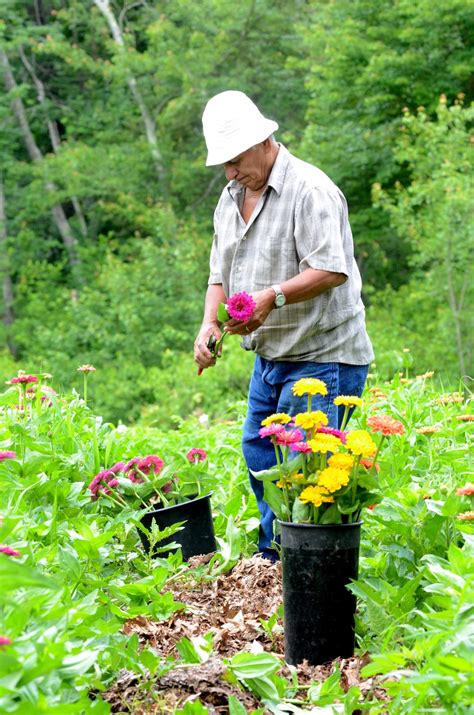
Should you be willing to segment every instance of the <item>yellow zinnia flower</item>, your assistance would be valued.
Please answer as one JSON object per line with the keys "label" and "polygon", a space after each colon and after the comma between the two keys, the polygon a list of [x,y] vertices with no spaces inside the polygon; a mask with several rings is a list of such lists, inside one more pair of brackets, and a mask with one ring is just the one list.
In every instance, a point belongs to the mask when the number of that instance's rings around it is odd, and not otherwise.
{"label": "yellow zinnia flower", "polygon": [[346,446],[353,454],[368,457],[374,456],[377,451],[377,447],[370,435],[366,430],[353,430],[347,434],[346,441]]}
{"label": "yellow zinnia flower", "polygon": [[328,460],[329,466],[350,471],[353,465],[354,461],[354,456],[341,452],[337,452],[331,456]]}
{"label": "yellow zinnia flower", "polygon": [[358,407],[362,406],[362,398],[355,396],[348,396],[342,395],[334,398],[334,404],[337,406],[341,405],[351,407],[351,406]]}
{"label": "yellow zinnia flower", "polygon": [[323,453],[330,452],[336,452],[341,444],[341,440],[337,437],[333,435],[325,434],[316,434],[314,438],[308,441],[307,443],[311,448],[313,452],[319,452]]}
{"label": "yellow zinnia flower", "polygon": [[290,479],[293,479],[298,480],[303,478],[304,476],[304,474],[300,472],[301,473],[294,473],[290,475]]}
{"label": "yellow zinnia flower", "polygon": [[314,395],[318,394],[325,395],[327,394],[327,389],[326,385],[323,381],[316,378],[303,378],[294,383],[292,390],[294,395],[301,396],[305,394]]}
{"label": "yellow zinnia flower", "polygon": [[275,413],[266,418],[261,422],[262,426],[267,426],[271,424],[286,424],[291,421],[291,416],[286,413]]}
{"label": "yellow zinnia flower", "polygon": [[303,490],[299,496],[300,501],[304,503],[309,503],[317,507],[321,506],[321,504],[325,502],[328,503],[334,502],[334,498],[327,494],[325,490],[321,489],[317,486],[308,486]]}
{"label": "yellow zinnia flower", "polygon": [[306,430],[314,428],[315,426],[328,425],[328,417],[324,412],[320,411],[314,411],[312,412],[306,412],[297,414],[294,419],[295,425],[302,428]]}
{"label": "yellow zinnia flower", "polygon": [[318,485],[331,493],[338,491],[342,487],[348,484],[349,480],[349,472],[342,469],[331,467],[329,467],[320,472],[318,481]]}

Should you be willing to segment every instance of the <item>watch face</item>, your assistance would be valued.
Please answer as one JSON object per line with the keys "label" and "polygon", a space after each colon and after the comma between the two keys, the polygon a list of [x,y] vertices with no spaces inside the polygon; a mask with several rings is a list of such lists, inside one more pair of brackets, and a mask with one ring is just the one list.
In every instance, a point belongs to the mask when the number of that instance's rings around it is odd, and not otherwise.
{"label": "watch face", "polygon": [[275,299],[275,304],[277,307],[281,307],[286,303],[286,299],[283,293],[281,293],[277,295]]}

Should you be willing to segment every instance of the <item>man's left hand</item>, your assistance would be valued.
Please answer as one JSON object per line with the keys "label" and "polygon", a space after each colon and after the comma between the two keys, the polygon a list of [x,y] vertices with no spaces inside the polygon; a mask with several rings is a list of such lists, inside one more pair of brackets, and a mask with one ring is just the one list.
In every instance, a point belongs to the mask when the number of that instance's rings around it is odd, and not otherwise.
{"label": "man's left hand", "polygon": [[224,324],[225,331],[231,334],[247,335],[261,327],[274,307],[275,293],[272,288],[268,288],[261,291],[250,293],[256,303],[256,307],[253,312],[249,320],[245,322],[236,321],[235,319],[231,319]]}

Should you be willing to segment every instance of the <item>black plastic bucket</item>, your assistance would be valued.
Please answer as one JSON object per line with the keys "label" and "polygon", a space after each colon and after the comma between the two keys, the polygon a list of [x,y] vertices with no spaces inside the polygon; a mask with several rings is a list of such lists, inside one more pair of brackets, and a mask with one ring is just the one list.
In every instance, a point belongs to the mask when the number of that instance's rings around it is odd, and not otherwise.
{"label": "black plastic bucket", "polygon": [[[154,521],[161,530],[178,522],[185,522],[180,530],[171,536],[159,541],[157,546],[161,547],[174,542],[180,544],[184,561],[195,555],[207,554],[215,551],[217,547],[215,539],[210,499],[211,493],[201,497],[194,498],[186,502],[149,512],[141,518],[141,523],[146,529],[151,530]],[[139,530],[140,537],[146,550],[150,551],[150,543],[146,534]],[[176,550],[172,549],[156,553],[156,555],[165,558]]]}
{"label": "black plastic bucket", "polygon": [[350,582],[358,577],[358,567],[361,523],[334,525],[311,525],[280,522],[282,563],[285,647],[285,661],[292,665],[297,665],[305,659],[312,665],[319,665],[340,657],[352,657],[354,650],[354,621],[356,598],[346,587]]}

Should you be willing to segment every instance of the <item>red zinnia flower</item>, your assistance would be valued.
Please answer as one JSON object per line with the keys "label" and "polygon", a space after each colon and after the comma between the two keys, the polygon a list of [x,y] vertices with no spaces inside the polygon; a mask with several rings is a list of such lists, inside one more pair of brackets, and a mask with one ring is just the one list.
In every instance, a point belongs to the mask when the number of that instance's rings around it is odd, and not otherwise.
{"label": "red zinnia flower", "polygon": [[367,422],[370,427],[372,432],[380,432],[385,435],[404,434],[405,430],[403,424],[389,416],[385,415],[375,415],[368,418]]}
{"label": "red zinnia flower", "polygon": [[12,643],[11,639],[8,639],[10,638],[4,636],[0,636],[0,647],[8,645],[11,645]]}
{"label": "red zinnia flower", "polygon": [[0,461],[2,461],[8,459],[16,459],[16,455],[17,456],[15,451],[0,451]]}
{"label": "red zinnia flower", "polygon": [[226,305],[226,309],[231,318],[244,322],[248,321],[256,307],[256,303],[252,296],[244,291],[236,293],[230,297]]}
{"label": "red zinnia flower", "polygon": [[204,449],[197,448],[193,448],[189,450],[186,456],[189,462],[193,463],[204,462],[207,458],[207,454]]}
{"label": "red zinnia flower", "polygon": [[0,545],[0,553],[3,553],[8,556],[15,557],[20,557],[21,553],[7,545]]}

